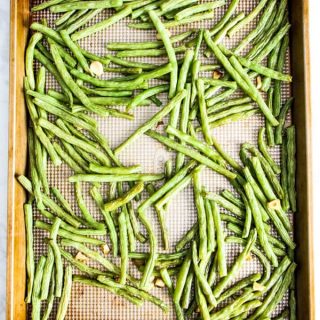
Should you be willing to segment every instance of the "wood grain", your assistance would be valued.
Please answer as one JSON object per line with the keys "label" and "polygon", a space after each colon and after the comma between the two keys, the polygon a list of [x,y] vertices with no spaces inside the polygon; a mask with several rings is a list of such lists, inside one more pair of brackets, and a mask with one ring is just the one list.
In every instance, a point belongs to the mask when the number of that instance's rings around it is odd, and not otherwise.
{"label": "wood grain", "polygon": [[[7,319],[14,320],[27,319],[26,306],[24,302],[26,278],[25,259],[25,236],[23,207],[26,197],[24,190],[16,181],[15,176],[26,172],[27,163],[26,154],[26,138],[27,120],[23,95],[24,53],[28,35],[29,17],[29,0],[11,0],[11,32],[10,55],[10,94],[9,117],[9,155],[8,178],[8,229],[7,262]],[[297,128],[297,179],[298,211],[295,217],[295,235],[297,244],[296,259],[298,264],[297,275],[297,305],[298,319],[305,320],[315,320],[313,257],[312,245],[313,233],[312,226],[313,219],[311,191],[311,116],[310,93],[310,76],[308,18],[308,1],[300,0],[289,1],[290,9],[290,20],[292,24],[291,33],[291,55],[293,82],[293,95],[295,99],[295,106],[293,116],[293,121]]]}

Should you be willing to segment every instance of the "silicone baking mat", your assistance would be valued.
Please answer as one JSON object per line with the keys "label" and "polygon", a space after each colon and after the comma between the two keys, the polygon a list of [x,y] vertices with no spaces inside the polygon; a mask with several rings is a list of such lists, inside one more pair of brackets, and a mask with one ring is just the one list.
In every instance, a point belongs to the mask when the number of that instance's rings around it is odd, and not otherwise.
{"label": "silicone baking mat", "polygon": [[[85,320],[98,320],[102,319],[113,320],[149,320],[154,319],[161,320],[176,319],[172,307],[167,314],[147,301],[140,308],[104,290],[80,284],[74,283],[72,289],[72,296],[66,319]],[[146,136],[142,136],[118,155],[125,165],[141,164],[144,172],[164,172],[164,161],[174,157],[163,145]],[[79,44],[88,51],[101,55],[107,55],[106,43],[115,41],[122,42],[131,42],[156,40],[156,30],[139,30],[127,28],[127,24],[131,19],[127,18],[104,30],[80,41]],[[193,197],[192,185],[190,185],[170,202],[165,218],[169,233],[170,251],[174,251],[174,245],[193,224],[196,219],[196,212]],[[256,144],[258,129],[264,125],[264,118],[259,114],[247,119],[213,129],[212,133],[221,144],[224,150],[238,160],[238,156],[240,145],[245,142]],[[106,118],[101,118],[94,116],[98,121],[100,130],[107,138],[111,147],[115,147],[125,139],[141,124],[151,117],[160,108],[154,105],[134,108],[133,112],[136,119],[132,121],[110,117]],[[55,167],[48,161],[48,177],[50,185],[57,187],[73,207],[74,211],[79,213],[74,196],[74,185],[68,182],[68,177],[74,173],[64,164],[59,167]],[[210,191],[219,192],[225,189],[234,190],[225,178],[205,168],[201,176],[201,182]],[[227,9],[227,5],[216,9],[212,19],[170,29],[171,34],[177,34],[190,29],[209,28],[216,24]],[[246,262],[235,280],[256,272],[263,271],[258,259],[254,258]],[[239,42],[256,24],[258,17],[231,38],[226,37],[223,43],[230,48]],[[46,245],[43,239],[47,236],[47,232],[36,230],[34,231],[36,259],[46,252]],[[88,191],[89,186],[83,183],[83,191],[87,206],[92,214],[98,219],[102,218]],[[32,14],[32,21],[39,21],[44,18],[48,21],[48,26],[54,26],[53,22],[58,16],[47,10]],[[259,1],[246,0],[241,0],[236,12],[249,13]],[[229,266],[242,249],[237,245],[226,244],[228,264]],[[159,251],[161,251],[161,239],[156,214],[150,210],[149,214],[155,231],[158,237]],[[166,288],[153,288],[151,292],[162,299],[171,304]],[[111,10],[105,10],[90,21],[89,25],[100,21],[115,12]],[[161,64],[167,62],[167,57],[158,57],[154,58],[143,58],[139,60]],[[282,102],[290,96],[290,85],[282,85]],[[46,88],[58,88],[54,79],[47,74]],[[287,295],[275,310],[276,315],[287,305]],[[280,156],[278,146],[270,150],[273,157],[278,161]],[[137,241],[137,251],[148,251],[148,245],[140,245]],[[202,58],[204,63],[215,63],[214,58]],[[166,118],[163,124],[159,124],[157,130],[162,131],[166,123]],[[131,265],[130,272],[138,276],[135,267]],[[117,76],[113,74],[104,74],[105,78]],[[166,103],[165,95],[160,95],[162,102]],[[34,217],[46,220],[36,212]],[[287,58],[286,71],[289,71],[289,58]],[[103,190],[105,196],[108,188],[105,183]],[[88,262],[99,269],[99,264]],[[38,4],[40,0],[35,0],[32,5]],[[210,76],[210,73],[203,73],[204,76]],[[52,314],[54,319],[56,305]],[[290,114],[286,121],[290,122]],[[235,96],[241,96],[240,92]],[[79,272],[74,268],[75,273]]]}

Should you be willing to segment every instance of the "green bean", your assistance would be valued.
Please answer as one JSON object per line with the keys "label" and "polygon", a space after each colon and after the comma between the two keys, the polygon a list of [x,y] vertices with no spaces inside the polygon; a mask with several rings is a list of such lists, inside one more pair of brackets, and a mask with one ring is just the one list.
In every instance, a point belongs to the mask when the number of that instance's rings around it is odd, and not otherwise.
{"label": "green bean", "polygon": [[257,6],[241,21],[236,25],[228,32],[228,36],[230,37],[236,33],[242,28],[253,20],[260,12],[265,6],[267,2],[267,0],[261,0]]}
{"label": "green bean", "polygon": [[133,91],[132,90],[128,91],[130,90],[115,91],[117,90],[112,91],[107,89],[108,88],[102,89],[93,89],[86,87],[82,85],[80,87],[83,91],[89,95],[99,96],[106,97],[123,97],[132,96]]}
{"label": "green bean", "polygon": [[218,23],[214,25],[214,27],[210,29],[210,36],[212,36],[219,32],[225,25],[230,19],[238,6],[239,0],[232,0],[229,6],[224,15]]}
{"label": "green bean", "polygon": [[188,275],[186,281],[185,287],[184,287],[181,299],[181,305],[183,309],[187,309],[189,305],[191,292],[194,277],[194,273],[191,265],[190,271],[191,271]]}
{"label": "green bean", "polygon": [[165,48],[168,55],[169,62],[172,64],[172,70],[170,76],[170,80],[169,97],[171,98],[175,96],[176,91],[176,87],[178,79],[178,67],[175,52],[172,46],[168,32],[165,27],[164,25],[154,11],[150,10],[151,11],[148,11],[149,16],[153,23],[163,42]]}
{"label": "green bean", "polygon": [[263,170],[260,162],[258,157],[252,157],[251,162],[255,172],[256,176],[265,195],[269,201],[275,200],[277,198]]}
{"label": "green bean", "polygon": [[31,8],[31,12],[34,12],[43,10],[53,5],[58,4],[64,0],[47,0],[49,1],[42,2],[42,3]]}
{"label": "green bean", "polygon": [[55,295],[54,293],[55,289],[55,280],[54,273],[52,273],[51,276],[51,284],[47,300],[46,307],[46,308],[42,317],[42,320],[48,320],[49,318],[53,307]]}
{"label": "green bean", "polygon": [[173,300],[176,302],[174,303],[179,303],[183,293],[189,272],[190,272],[191,262],[191,257],[188,255],[185,259],[180,269],[178,277],[177,276],[176,287],[174,291],[173,298]]}
{"label": "green bean", "polygon": [[146,122],[142,125],[128,138],[123,142],[115,149],[115,153],[117,154],[118,153],[130,143],[134,141],[137,137],[144,133],[153,127],[166,115],[176,106],[176,104],[180,103],[182,100],[186,95],[186,91],[184,90],[180,92],[179,92],[166,106],[152,117]]}
{"label": "green bean", "polygon": [[221,218],[217,204],[213,201],[211,199],[210,203],[212,211],[216,233],[217,251],[217,256],[219,268],[219,272],[221,278],[227,275],[227,269],[224,245],[224,236],[221,222]]}
{"label": "green bean", "polygon": [[206,214],[204,204],[204,200],[201,195],[201,187],[199,175],[199,171],[196,171],[192,176],[193,181],[194,193],[195,202],[197,210],[198,223],[199,233],[199,258],[202,259],[207,255],[207,229]]}
{"label": "green bean", "polygon": [[[266,134],[267,138],[268,146],[272,147],[275,143],[274,135],[274,131],[272,125],[267,121],[265,125]],[[269,89],[268,90],[267,97],[268,105],[269,109],[273,112],[273,98],[274,90],[275,89],[271,88]]]}
{"label": "green bean", "polygon": [[266,26],[268,22],[271,17],[273,12],[275,12],[274,8],[276,4],[276,0],[272,0],[274,1],[269,1],[257,24],[256,28],[255,28],[244,38],[241,41],[234,50],[233,50],[235,54],[239,54],[248,44],[258,36],[262,34],[262,31],[267,30]]}
{"label": "green bean", "polygon": [[81,184],[80,182],[76,182],[75,185],[75,194],[77,202],[77,203],[84,218],[87,224],[95,229],[99,229],[101,230],[105,228],[104,224],[98,222],[94,219],[86,206],[86,205],[82,196],[82,191]]}
{"label": "green bean", "polygon": [[208,115],[216,110],[216,105],[221,101],[233,94],[235,91],[235,89],[231,88],[224,91],[215,96],[211,97],[212,90],[210,89],[215,89],[215,91],[219,89],[221,87],[219,86],[215,87],[212,87],[207,90],[205,96],[206,99],[207,97]]}
{"label": "green bean", "polygon": [[[158,41],[138,42],[116,42],[108,43],[107,45],[107,49],[112,50],[117,50],[115,51],[122,50],[126,50],[147,49],[157,49],[163,47],[163,42],[159,40]],[[190,36],[193,32],[194,31],[187,31],[182,33],[175,36],[170,37],[170,42],[175,43],[181,41]]]}
{"label": "green bean", "polygon": [[64,46],[64,43],[61,37],[58,32],[51,28],[43,24],[37,22],[33,22],[30,26],[30,29],[37,31],[45,35],[53,40],[59,44],[63,46]]}
{"label": "green bean", "polygon": [[[163,23],[164,27],[167,28],[171,28],[181,26],[187,24],[191,24],[191,23],[200,21],[208,19],[212,19],[213,15],[214,15],[214,11],[206,11],[206,12],[193,15],[184,19],[177,21],[171,21]],[[152,23],[146,22],[144,23],[129,23],[128,26],[129,28],[140,29],[150,29],[153,27]]]}
{"label": "green bean", "polygon": [[287,164],[288,180],[287,178],[288,184],[288,193],[290,204],[291,210],[296,213],[296,201],[295,180],[296,165],[295,158],[296,149],[295,134],[295,128],[292,124],[292,126],[288,127],[286,131],[287,131]]}
{"label": "green bean", "polygon": [[41,66],[38,71],[37,74],[36,79],[35,90],[40,93],[43,94],[45,93],[46,77],[46,70],[44,66]]}
{"label": "green bean", "polygon": [[268,240],[266,232],[263,226],[263,222],[259,208],[257,198],[256,200],[252,187],[247,182],[244,186],[244,189],[248,199],[255,224],[257,231],[259,240],[262,247],[266,253],[267,256],[275,267],[278,266],[278,262],[276,257]]}
{"label": "green bean", "polygon": [[50,11],[53,13],[58,13],[65,12],[73,10],[95,9],[100,9],[113,8],[118,7],[122,5],[122,1],[120,0],[108,0],[106,1],[77,1],[75,2],[58,4],[50,7]]}
{"label": "green bean", "polygon": [[190,7],[178,12],[175,16],[175,20],[179,20],[178,21],[186,18],[197,13],[203,12],[208,10],[212,10],[224,5],[225,3],[225,1],[223,0],[222,1],[218,1],[205,3],[197,5]]}
{"label": "green bean", "polygon": [[[126,50],[120,51],[115,55],[120,58],[135,57],[154,57],[163,56],[167,54],[167,53],[166,49],[161,48],[159,49],[144,49]],[[185,52],[186,50],[185,46],[181,46],[173,48],[174,52],[177,53]]]}
{"label": "green bean", "polygon": [[[277,64],[276,69],[277,71],[282,72],[285,63],[287,48],[288,48],[289,40],[288,36],[285,36],[281,44],[279,52]],[[281,82],[279,81],[275,81],[274,86],[274,101],[273,99],[274,112],[275,116],[278,116],[280,112],[281,108],[281,99],[280,94],[281,96]]]}
{"label": "green bean", "polygon": [[60,251],[56,241],[57,234],[59,234],[59,229],[61,222],[60,218],[55,218],[55,219],[50,230],[50,238],[49,243],[52,250],[54,256],[55,270],[55,279],[56,283],[55,290],[55,296],[57,297],[61,297],[63,284],[63,266]]}
{"label": "green bean", "polygon": [[144,187],[144,183],[143,182],[139,182],[126,193],[120,197],[116,199],[111,201],[104,204],[104,209],[108,211],[113,211],[124,205],[128,202],[132,200],[135,196],[143,191]]}
{"label": "green bean", "polygon": [[25,224],[26,236],[26,266],[28,279],[27,282],[27,294],[25,299],[26,303],[30,303],[31,301],[32,296],[34,279],[35,267],[34,259],[33,242],[33,232],[32,234],[33,226],[33,217],[32,206],[33,205],[25,203],[23,207],[24,207]]}
{"label": "green bean", "polygon": [[240,269],[243,264],[244,261],[247,257],[255,243],[257,237],[257,233],[256,230],[252,230],[254,231],[251,231],[245,248],[240,254],[235,261],[231,268],[227,274],[215,287],[213,292],[215,297],[217,298],[220,296],[224,289],[228,284],[235,276]]}
{"label": "green bean", "polygon": [[159,134],[154,131],[149,130],[146,134],[175,150],[182,153],[207,166],[213,170],[231,179],[235,179],[235,174],[215,163],[211,160],[203,156],[199,153],[187,147],[178,144],[174,141],[163,136]]}
{"label": "green bean", "polygon": [[140,211],[139,213],[139,217],[142,224],[143,224],[147,231],[149,238],[149,256],[145,266],[145,268],[139,285],[142,289],[149,285],[150,278],[151,278],[157,256],[156,250],[157,246],[157,240],[153,231],[152,227],[145,214],[145,213]]}
{"label": "green bean", "polygon": [[94,172],[96,173],[107,174],[125,174],[138,173],[141,171],[141,167],[140,165],[136,165],[127,167],[110,167],[102,166],[90,163],[89,165],[89,169]]}
{"label": "green bean", "polygon": [[39,176],[36,164],[34,145],[34,133],[33,131],[30,127],[28,130],[28,141],[29,161],[30,169],[32,185],[33,192],[36,200],[37,207],[40,209],[44,209],[43,199],[41,191],[41,181],[39,178]]}
{"label": "green bean", "polygon": [[[62,24],[59,25],[56,29],[56,30],[60,30],[69,28],[75,21],[81,21],[81,20],[88,12],[88,11],[90,12],[95,10],[89,10],[85,9],[83,10],[77,10],[77,12],[72,15],[69,19]],[[54,21],[56,22],[58,19]],[[68,12],[64,13],[67,14]],[[68,11],[71,12],[73,11]],[[62,15],[61,17],[63,17]]]}
{"label": "green bean", "polygon": [[128,238],[126,222],[125,213],[122,211],[119,216],[119,226],[120,244],[121,262],[120,283],[125,285],[126,281],[126,277],[128,261],[129,260],[128,255]]}
{"label": "green bean", "polygon": [[[87,37],[95,33],[107,28],[113,24],[117,22],[131,14],[132,10],[131,10],[130,6],[125,7],[125,8],[111,16],[111,17],[101,21],[98,23],[81,30],[73,33],[71,37],[72,40],[75,41],[79,40],[85,37]],[[69,34],[69,30],[67,30],[68,32]]]}
{"label": "green bean", "polygon": [[233,193],[226,189],[222,191],[221,194],[224,198],[232,203],[241,209],[245,209],[246,208],[244,203],[242,199],[237,198]]}
{"label": "green bean", "polygon": [[60,320],[64,319],[67,312],[69,301],[71,297],[72,279],[72,268],[69,264],[65,269],[64,280],[62,295],[58,307],[56,319]]}
{"label": "green bean", "polygon": [[293,98],[289,98],[282,107],[280,111],[278,119],[279,123],[275,130],[275,143],[278,144],[282,144],[282,137],[285,123],[287,115],[289,111],[292,106],[293,102]]}
{"label": "green bean", "polygon": [[197,247],[196,243],[194,240],[192,247],[192,257],[193,267],[197,280],[203,291],[211,306],[216,306],[216,300],[214,296],[211,288],[207,281],[198,264],[198,260]]}
{"label": "green bean", "polygon": [[44,157],[44,153],[46,153],[46,150],[42,147],[37,135],[34,135],[34,159],[38,176],[41,185],[45,194],[49,194],[49,187],[46,175],[46,163],[44,163],[46,159],[46,157]]}
{"label": "green bean", "polygon": [[[277,63],[280,47],[279,43],[272,51],[269,56],[268,59],[268,68],[273,69],[275,69]],[[265,77],[262,82],[261,89],[262,91],[269,92],[271,88],[270,89],[271,83],[271,78]]]}
{"label": "green bean", "polygon": [[[261,284],[264,284],[269,280],[271,272],[271,267],[269,261],[264,255],[261,251],[254,246],[252,249],[252,253],[257,256],[264,268],[264,275],[262,279],[260,281]],[[243,246],[245,246],[247,242],[245,241],[247,240],[238,237],[230,236],[226,238],[226,242],[229,243],[235,243],[240,244]]]}
{"label": "green bean", "polygon": [[69,19],[76,13],[76,10],[72,10],[65,12],[63,15],[56,19],[54,21],[55,26],[57,26],[57,30],[59,29],[59,25],[62,29],[67,24]]}
{"label": "green bean", "polygon": [[43,275],[42,279],[41,288],[40,300],[47,300],[49,293],[50,280],[51,280],[55,261],[54,254],[52,249],[49,245],[48,247],[46,260],[43,271]]}
{"label": "green bean", "polygon": [[[270,155],[267,149],[267,147],[264,138],[265,128],[261,127],[263,128],[260,128],[258,138],[258,142],[259,150],[260,150],[262,154],[269,163],[273,170],[276,174],[280,173],[281,171],[280,167],[276,164]],[[276,133],[277,131],[277,130],[278,126],[276,129]]]}
{"label": "green bean", "polygon": [[97,204],[101,212],[104,217],[104,219],[110,234],[110,238],[112,245],[113,255],[117,257],[118,249],[118,239],[116,229],[112,218],[109,212],[104,209],[103,199],[97,187],[95,186],[90,189],[90,194]]}
{"label": "green bean", "polygon": [[113,286],[109,286],[98,281],[90,278],[87,278],[83,276],[74,275],[73,277],[73,281],[92,286],[105,289],[105,290],[109,291],[114,294],[121,296],[126,299],[130,302],[136,305],[141,305],[142,303],[141,299],[129,294],[126,290],[119,289]]}
{"label": "green bean", "polygon": [[232,296],[240,291],[244,288],[249,286],[253,283],[260,280],[261,279],[261,275],[258,273],[257,273],[246,277],[240,280],[231,287],[224,291],[217,300],[218,304],[219,303],[223,301]]}
{"label": "green bean", "polygon": [[37,264],[35,272],[33,285],[32,296],[32,319],[40,319],[41,307],[40,293],[42,277],[43,277],[43,271],[46,260],[45,256],[41,256]]}
{"label": "green bean", "polygon": [[145,70],[152,70],[158,67],[157,65],[146,63],[137,62],[125,60],[111,55],[108,55],[105,57],[115,64],[127,67],[141,68]]}
{"label": "green bean", "polygon": [[70,155],[64,151],[58,143],[54,142],[53,141],[53,146],[58,155],[62,158],[65,163],[76,173],[80,173],[83,172],[81,167],[74,161],[72,157],[68,156]]}
{"label": "green bean", "polygon": [[212,160],[217,162],[217,161],[221,160],[219,155],[213,150],[204,143],[201,142],[195,138],[187,134],[168,125],[166,132],[169,134],[171,134],[176,137],[183,142],[189,144],[200,151],[205,155]]}
{"label": "green bean", "polygon": [[46,59],[46,61],[51,62],[53,61],[51,54],[44,45],[40,42],[38,42],[35,50],[38,50],[34,52],[34,54],[35,58],[37,53],[38,57],[40,54],[43,59]]}
{"label": "green bean", "polygon": [[217,194],[210,192],[205,192],[205,196],[207,199],[215,201],[216,203],[229,211],[240,217],[243,217],[244,215],[244,210],[223,197]]}
{"label": "green bean", "polygon": [[236,89],[237,87],[237,86],[236,82],[223,80],[216,79],[204,78],[200,78],[203,82],[210,85],[211,86],[227,87],[232,89]]}
{"label": "green bean", "polygon": [[101,275],[105,275],[106,273],[106,272],[87,266],[86,263],[82,262],[79,260],[73,257],[70,253],[66,251],[61,248],[59,248],[62,256],[63,257],[70,263],[78,269],[83,272],[87,273],[89,276],[94,277]]}
{"label": "green bean", "polygon": [[74,55],[78,61],[83,70],[89,73],[91,73],[88,63],[82,53],[77,44],[72,41],[69,35],[66,30],[62,30],[61,32],[60,30],[60,34],[67,47],[69,48]]}
{"label": "green bean", "polygon": [[211,206],[209,200],[205,199],[204,201],[206,214],[207,230],[207,248],[208,252],[214,252],[215,250],[216,245],[215,232],[214,220]]}
{"label": "green bean", "polygon": [[66,199],[63,196],[60,192],[59,189],[55,188],[56,187],[51,187],[51,191],[56,198],[60,203],[65,210],[72,215],[75,216],[75,214],[72,209],[70,205]]}
{"label": "green bean", "polygon": [[128,105],[127,107],[127,111],[128,111],[137,106],[143,101],[146,99],[155,95],[162,92],[166,92],[169,88],[169,85],[168,85],[164,84],[166,85],[161,85],[150,88],[142,92],[134,97]]}
{"label": "green bean", "polygon": [[26,71],[26,75],[31,89],[34,90],[35,88],[35,79],[33,69],[34,52],[36,44],[41,40],[43,36],[40,32],[35,32],[30,39],[28,46],[26,50],[26,55],[25,62],[26,66],[25,67]]}
{"label": "green bean", "polygon": [[229,108],[225,110],[219,111],[217,109],[217,113],[213,114],[210,114],[210,116],[208,118],[209,123],[214,123],[218,121],[218,120],[225,119],[234,115],[244,113],[249,111],[256,110],[256,108],[250,104],[242,104],[244,105],[234,106]]}
{"label": "green bean", "polygon": [[287,150],[287,143],[286,136],[284,136],[283,141],[283,143],[281,147],[281,177],[280,175],[281,186],[283,190],[284,194],[284,196],[282,200],[282,207],[285,212],[289,210],[290,206],[288,193],[288,172],[287,165],[288,161]]}
{"label": "green bean", "polygon": [[211,64],[202,64],[200,67],[200,71],[214,71],[220,68],[220,66],[219,65]]}
{"label": "green bean", "polygon": [[50,46],[53,44],[55,45],[62,59],[66,62],[66,66],[68,69],[76,67],[77,63],[77,61],[71,56],[67,50],[65,50],[64,46],[61,45],[48,36],[47,39],[47,40]]}
{"label": "green bean", "polygon": [[[67,239],[79,242],[87,243],[95,245],[99,245],[104,244],[104,242],[98,239],[92,238],[85,236],[73,233],[68,231],[61,228],[58,232],[58,235],[66,239]],[[51,230],[51,226],[43,221],[37,220],[35,223],[35,227],[40,229],[49,231]]]}
{"label": "green bean", "polygon": [[[187,132],[187,127],[189,115],[190,106],[191,92],[191,84],[186,84],[186,88],[187,94],[183,101],[182,108],[181,106],[180,124],[179,128],[183,134]],[[180,170],[184,163],[185,156],[181,153],[178,153],[176,157],[176,163],[175,170],[178,171]],[[180,138],[180,142],[183,146],[186,143],[181,139]],[[168,129],[169,125],[167,128]]]}
{"label": "green bean", "polygon": [[199,79],[198,78],[197,83],[198,99],[200,115],[202,127],[202,131],[206,142],[208,143],[206,144],[212,145],[212,142],[209,127],[209,119],[208,119],[206,103],[204,93],[204,84],[203,80]]}

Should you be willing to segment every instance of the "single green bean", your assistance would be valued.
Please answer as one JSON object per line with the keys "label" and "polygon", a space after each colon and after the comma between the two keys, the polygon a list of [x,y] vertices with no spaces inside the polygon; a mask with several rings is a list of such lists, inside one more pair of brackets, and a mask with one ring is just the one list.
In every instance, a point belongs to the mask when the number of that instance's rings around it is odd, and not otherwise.
{"label": "single green bean", "polygon": [[288,193],[290,204],[291,210],[296,213],[296,199],[295,180],[296,166],[295,155],[296,151],[295,132],[295,128],[293,125],[287,128],[287,164],[288,180],[287,178],[288,184]]}
{"label": "single green bean", "polygon": [[130,143],[132,142],[139,136],[155,126],[159,121],[173,109],[176,105],[182,101],[182,100],[186,95],[186,91],[184,90],[180,92],[179,92],[166,106],[152,117],[146,122],[142,125],[128,138],[123,142],[115,149],[115,153],[117,154],[118,153],[123,149]]}
{"label": "single green bean", "polygon": [[71,296],[72,280],[72,268],[69,264],[65,269],[64,278],[63,289],[62,293],[57,312],[56,319],[58,320],[62,320],[64,319],[67,312],[67,311]]}
{"label": "single green bean", "polygon": [[287,145],[286,134],[283,138],[283,143],[281,147],[281,177],[280,175],[281,186],[283,190],[284,194],[284,196],[282,200],[282,207],[285,212],[289,210],[290,206],[288,193],[288,172],[287,165],[288,161],[287,150]]}
{"label": "single green bean", "polygon": [[68,3],[57,4],[50,7],[50,11],[53,13],[57,13],[66,12],[73,10],[95,9],[100,9],[113,8],[118,7],[122,5],[122,1],[120,0],[102,0],[100,1],[77,1]]}
{"label": "single green bean", "polygon": [[279,125],[276,127],[275,132],[275,143],[278,144],[282,144],[282,137],[285,123],[287,115],[289,111],[292,106],[293,102],[293,98],[289,98],[285,103],[280,110],[279,117],[278,116]]}
{"label": "single green bean", "polygon": [[32,313],[31,315],[32,319],[40,319],[41,307],[40,293],[43,274],[44,264],[45,266],[46,258],[43,256],[41,256],[37,264],[35,272],[33,285],[32,296]]}
{"label": "single green bean", "polygon": [[119,226],[120,244],[121,262],[120,283],[125,285],[126,281],[127,267],[129,258],[128,257],[128,240],[127,227],[126,222],[125,213],[122,211],[119,216]]}
{"label": "single green bean", "polygon": [[[161,48],[159,49],[144,49],[126,50],[120,51],[115,55],[120,58],[135,57],[152,57],[165,56],[167,53],[166,49]],[[184,52],[186,51],[186,47],[182,45],[182,46],[177,47],[173,48],[174,53],[179,53]],[[173,62],[169,60],[171,63]]]}
{"label": "single green bean", "polygon": [[148,11],[149,16],[153,23],[163,42],[165,48],[167,52],[169,61],[172,65],[172,69],[170,77],[170,81],[169,96],[171,98],[175,96],[176,91],[176,87],[178,79],[178,67],[175,52],[172,46],[168,32],[165,27],[164,25],[154,11],[150,10],[151,11]]}
{"label": "single green bean", "polygon": [[52,246],[48,246],[47,253],[46,262],[44,266],[43,273],[40,298],[42,300],[47,300],[49,293],[49,289],[50,283],[52,276],[54,265],[55,260],[53,251],[51,247]]}
{"label": "single green bean", "polygon": [[207,230],[207,248],[208,252],[214,252],[215,250],[216,245],[215,232],[215,228],[213,214],[211,206],[209,200],[205,199],[204,201],[206,214]]}
{"label": "single green bean", "polygon": [[26,50],[25,64],[26,74],[31,89],[34,90],[35,88],[35,79],[33,69],[34,52],[36,44],[41,40],[43,36],[41,32],[35,32],[30,39],[29,43]]}
{"label": "single green bean", "polygon": [[[274,131],[272,125],[271,125],[268,120],[265,125],[265,127],[267,139],[268,146],[273,147],[275,143],[274,135]],[[271,111],[272,113],[273,111],[273,98],[274,90],[273,88],[269,88],[268,90],[267,97],[268,106]]]}
{"label": "single green bean", "polygon": [[51,312],[53,308],[54,301],[55,295],[55,280],[54,273],[52,273],[51,276],[51,284],[47,300],[46,307],[46,308],[42,317],[42,320],[48,320],[50,316]]}
{"label": "single green bean", "polygon": [[33,217],[32,206],[33,205],[25,203],[24,206],[25,225],[26,235],[26,266],[28,279],[27,282],[27,294],[25,299],[26,303],[31,303],[32,294],[33,290],[33,286],[35,273],[34,250],[33,249]]}
{"label": "single green bean", "polygon": [[71,37],[72,40],[75,41],[79,40],[85,37],[87,37],[95,33],[107,28],[113,24],[117,22],[131,14],[132,10],[131,10],[130,6],[125,7],[120,11],[111,16],[111,17],[101,21],[98,23],[81,30],[73,33]]}

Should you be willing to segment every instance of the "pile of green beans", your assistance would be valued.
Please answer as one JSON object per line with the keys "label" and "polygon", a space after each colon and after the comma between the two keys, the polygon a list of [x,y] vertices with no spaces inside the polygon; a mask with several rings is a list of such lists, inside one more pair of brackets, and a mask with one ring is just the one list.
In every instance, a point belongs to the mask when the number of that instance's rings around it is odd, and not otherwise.
{"label": "pile of green beans", "polygon": [[[288,124],[288,114],[295,104],[292,97],[282,104],[282,84],[293,82],[292,76],[284,73],[290,24],[286,13],[287,0],[260,0],[250,13],[237,12],[239,0],[218,0],[201,3],[196,0],[47,0],[32,8],[32,12],[48,9],[51,13],[60,14],[51,28],[45,20],[33,22],[30,27],[32,31],[25,53],[24,94],[30,121],[28,128],[28,174],[16,177],[29,195],[24,207],[26,239],[26,270],[27,274],[26,303],[32,305],[31,319],[48,319],[56,309],[56,319],[62,320],[67,316],[73,282],[104,289],[138,306],[147,301],[167,312],[171,306],[149,292],[152,286],[167,287],[176,319],[268,319],[289,290],[289,306],[277,319],[295,318],[294,250],[296,245],[292,236],[291,214],[298,210],[295,185],[296,162],[295,127]],[[240,148],[240,162],[232,158],[213,136],[213,129],[256,115],[265,117],[265,125],[258,130],[256,146],[244,141]],[[134,20],[128,23],[129,28],[154,30],[158,34],[152,41],[128,42],[109,42],[105,44],[106,54],[99,56],[81,47],[79,40],[94,35],[129,17]],[[121,154],[143,136],[165,147],[175,156],[166,161],[163,172],[148,172],[139,164],[124,165]],[[170,231],[176,229],[167,223],[168,208],[176,196],[183,194],[185,189],[193,190],[196,221],[175,244]],[[115,118],[135,122],[135,113],[143,107],[155,112],[116,146],[111,147],[107,139],[99,130],[98,123],[107,116],[117,131]],[[48,175],[48,161],[57,167],[66,165],[71,171],[66,180],[74,191],[67,194],[59,190],[55,178]],[[202,176],[210,171],[223,176],[233,188],[214,192],[202,183]],[[262,267],[261,272],[238,279],[239,272],[251,257],[257,258]],[[231,49],[225,47],[223,41],[245,29],[257,17],[257,25]],[[213,23],[211,29],[192,29],[179,33],[174,32],[177,27],[208,19]],[[47,234],[43,240],[46,249],[39,258],[34,246],[34,227]],[[275,144],[281,146],[281,164],[273,157]],[[230,263],[230,244],[241,248]],[[218,7],[225,10],[221,19],[217,22],[214,13]],[[46,81],[52,75],[58,85],[51,89]],[[159,223],[162,241],[158,241],[154,226]],[[245,56],[241,53],[246,46],[252,48]],[[148,212],[155,209],[157,221]],[[97,210],[92,211],[89,196]],[[151,64],[145,57],[155,57]],[[35,221],[34,210],[39,212]],[[89,259],[96,264],[86,264]]]}

